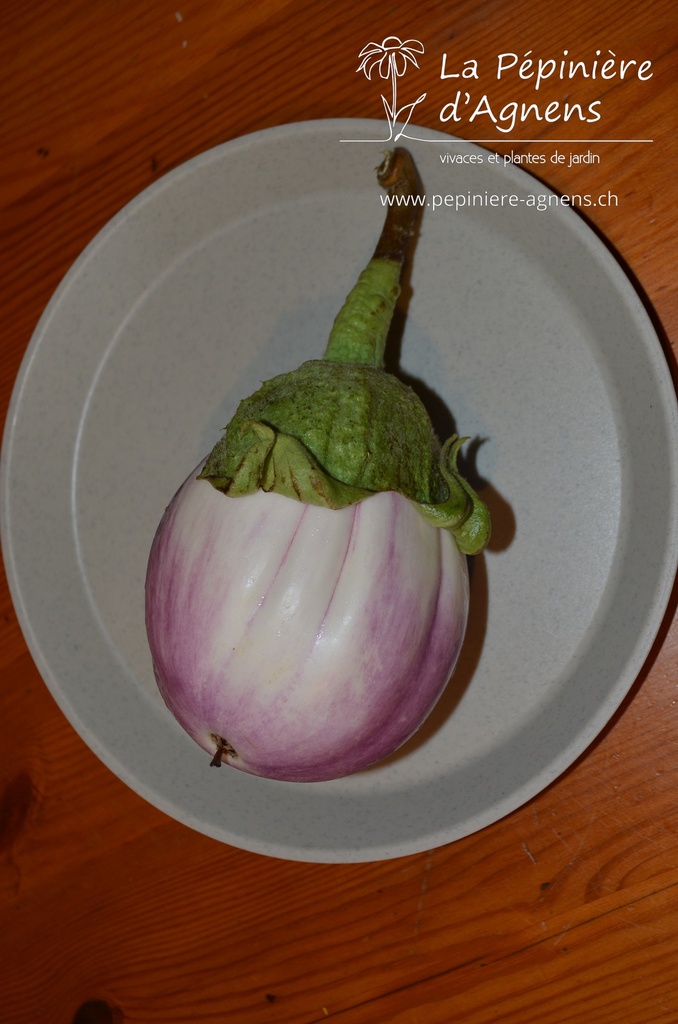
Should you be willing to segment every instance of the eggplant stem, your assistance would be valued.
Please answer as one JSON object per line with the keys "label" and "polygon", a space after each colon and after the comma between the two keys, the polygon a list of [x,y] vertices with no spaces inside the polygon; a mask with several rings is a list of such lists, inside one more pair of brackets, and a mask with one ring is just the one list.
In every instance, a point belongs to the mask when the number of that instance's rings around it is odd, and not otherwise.
{"label": "eggplant stem", "polygon": [[418,224],[423,202],[423,189],[414,161],[407,150],[398,147],[386,153],[383,162],[377,169],[377,180],[388,192],[387,213],[380,237],[372,257],[347,297],[334,322],[324,355],[326,361],[361,364],[383,369],[386,340],[400,292],[400,282],[410,243]]}
{"label": "eggplant stem", "polygon": [[386,153],[384,160],[377,170],[377,178],[381,186],[386,189],[390,200],[381,234],[372,258],[392,260],[404,267],[411,240],[414,234],[421,214],[423,199],[423,188],[417,169],[409,152],[400,146]]}

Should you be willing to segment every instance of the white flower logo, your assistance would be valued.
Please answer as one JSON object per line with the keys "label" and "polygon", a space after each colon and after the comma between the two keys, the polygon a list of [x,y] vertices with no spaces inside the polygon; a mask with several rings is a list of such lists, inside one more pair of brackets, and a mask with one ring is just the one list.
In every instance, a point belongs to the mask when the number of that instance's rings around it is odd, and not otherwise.
{"label": "white flower logo", "polygon": [[381,94],[390,130],[389,139],[394,138],[394,129],[397,121],[403,122],[403,126],[395,136],[396,141],[403,135],[412,115],[415,106],[425,98],[426,93],[421,94],[413,103],[403,105],[399,110],[397,103],[397,79],[405,74],[409,63],[419,68],[416,54],[424,53],[424,45],[414,38],[402,42],[397,36],[388,36],[379,44],[370,41],[359,53],[361,61],[356,71],[363,71],[369,81],[377,68],[381,79],[391,79],[392,87],[391,103]]}

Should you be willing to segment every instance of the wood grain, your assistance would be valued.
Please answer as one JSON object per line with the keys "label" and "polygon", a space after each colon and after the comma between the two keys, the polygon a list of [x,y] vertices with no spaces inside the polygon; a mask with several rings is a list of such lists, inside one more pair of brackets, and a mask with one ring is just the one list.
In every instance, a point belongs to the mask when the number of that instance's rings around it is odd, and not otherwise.
{"label": "wood grain", "polygon": [[[27,651],[3,577],[0,592],[0,736],[0,930],[1,1020],[13,1024],[217,1024],[311,1024],[336,1017],[346,1024],[490,1024],[668,1024],[678,1018],[678,836],[677,787],[678,632],[675,595],[660,635],[632,692],[596,744],[550,788],[502,821],[450,846],[400,860],[362,865],[303,865],[249,854],[191,832],[141,800],[102,765],[70,727],[48,693]],[[326,117],[383,117],[379,87],[356,72],[360,48],[389,34],[425,39],[427,53],[478,62],[495,103],[535,101],[530,82],[488,80],[498,52],[593,54],[596,49],[654,62],[649,82],[578,83],[582,104],[601,97],[605,138],[655,138],[654,144],[601,143],[599,164],[541,166],[536,174],[561,193],[616,193],[618,204],[588,211],[590,221],[629,269],[654,319],[673,370],[678,319],[676,185],[676,16],[672,2],[576,1],[559,11],[527,0],[352,4],[309,0],[96,0],[8,0],[0,43],[2,131],[0,263],[0,397],[3,419],[23,354],[46,302],[74,259],[108,219],[159,175],[221,141],[275,124]],[[434,127],[455,86],[441,77],[438,56],[417,73],[427,99],[418,122]],[[582,125],[538,123],[539,144],[484,144],[502,154],[571,152],[554,139],[575,138]],[[463,128],[469,139],[488,138],[488,119]]]}

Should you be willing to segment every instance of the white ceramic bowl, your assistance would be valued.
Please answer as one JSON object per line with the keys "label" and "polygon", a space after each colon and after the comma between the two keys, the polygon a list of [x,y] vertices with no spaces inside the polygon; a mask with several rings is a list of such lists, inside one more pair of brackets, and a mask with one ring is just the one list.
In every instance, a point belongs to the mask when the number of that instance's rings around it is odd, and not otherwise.
{"label": "white ceramic bowl", "polygon": [[[457,674],[431,719],[399,753],[376,768],[340,781],[315,784],[278,783],[209,767],[209,760],[175,723],[156,692],[144,630],[143,587],[148,549],[165,506],[183,478],[212,446],[240,399],[263,379],[321,354],[335,313],[371,253],[385,215],[374,173],[383,144],[339,141],[383,136],[380,122],[328,120],[284,126],[237,139],[187,162],[149,188],[115,217],[83,252],[53,297],[30,343],[14,391],[2,452],[2,541],[11,591],[27,642],[46,683],[71,723],[110,769],[146,799],[188,825],[227,843],[274,856],[313,861],[360,861],[395,857],[445,844],[494,822],[531,798],[573,762],[595,738],[635,681],[662,620],[678,552],[676,453],[678,436],[675,396],[659,341],[633,287],[607,248],[579,215],[568,208],[537,209],[550,190],[517,167],[489,164],[487,151],[425,129],[410,129],[421,141],[405,141],[414,154],[428,194],[516,194],[518,205],[427,208],[413,261],[405,326],[397,358],[404,377],[420,383],[441,432],[470,434],[471,468],[494,515],[494,541],[472,567],[471,624]],[[480,154],[483,163],[449,165],[440,160],[444,152]]]}

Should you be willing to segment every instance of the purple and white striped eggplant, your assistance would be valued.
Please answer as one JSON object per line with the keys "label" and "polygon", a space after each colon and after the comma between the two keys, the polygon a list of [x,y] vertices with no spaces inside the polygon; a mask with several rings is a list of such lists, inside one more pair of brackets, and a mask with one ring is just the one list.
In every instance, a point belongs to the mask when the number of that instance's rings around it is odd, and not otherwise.
{"label": "purple and white striped eggplant", "polygon": [[291,781],[327,780],[352,773],[390,754],[411,735],[431,711],[454,668],[466,625],[468,602],[466,559],[449,533],[430,525],[404,496],[386,491],[336,511],[261,491],[228,501],[205,480],[190,478],[176,495],[156,535],[148,568],[149,636],[159,687],[168,706],[184,729],[208,752],[220,748],[221,760],[252,774]]}
{"label": "purple and white striped eggplant", "polygon": [[[240,406],[211,454],[177,492],[158,527],[149,559],[146,584],[146,626],[157,682],[167,706],[190,736],[213,756],[212,765],[226,763],[251,774],[287,781],[321,781],[348,775],[388,756],[416,731],[433,708],[455,667],[468,619],[467,555],[480,551],[490,536],[487,508],[457,470],[460,441],[455,436],[441,446],[422,403],[411,389],[383,369],[383,354],[407,250],[415,225],[417,205],[392,203],[375,252],[334,323],[324,357],[268,381]],[[394,196],[421,194],[421,185],[409,153],[397,148],[378,169],[378,181]]]}

